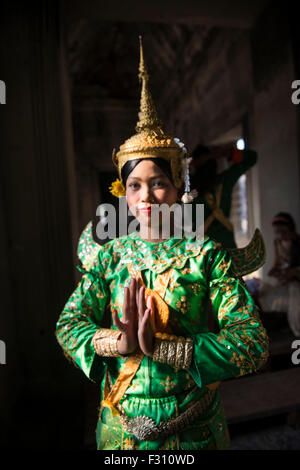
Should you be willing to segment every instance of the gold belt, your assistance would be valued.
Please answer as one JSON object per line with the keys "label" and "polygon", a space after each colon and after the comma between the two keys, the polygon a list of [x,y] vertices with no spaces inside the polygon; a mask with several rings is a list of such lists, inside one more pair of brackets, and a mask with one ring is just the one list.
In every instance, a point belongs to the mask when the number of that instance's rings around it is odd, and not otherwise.
{"label": "gold belt", "polygon": [[133,418],[129,418],[121,407],[117,405],[120,411],[120,419],[121,423],[127,432],[134,435],[139,441],[153,441],[161,438],[165,438],[176,433],[184,431],[187,426],[201,415],[208,411],[209,407],[213,402],[216,395],[216,390],[208,390],[208,392],[201,398],[180,415],[177,417],[161,423],[157,426],[154,420],[144,415],[141,415]]}

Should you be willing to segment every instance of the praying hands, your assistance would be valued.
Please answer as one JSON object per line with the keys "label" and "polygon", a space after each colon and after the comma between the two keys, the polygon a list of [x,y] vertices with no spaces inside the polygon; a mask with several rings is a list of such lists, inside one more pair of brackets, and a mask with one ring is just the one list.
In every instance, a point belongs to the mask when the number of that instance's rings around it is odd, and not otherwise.
{"label": "praying hands", "polygon": [[154,333],[151,320],[151,315],[153,311],[153,300],[151,296],[146,300],[145,291],[145,287],[139,285],[138,279],[132,278],[129,287],[125,287],[124,292],[124,300],[122,310],[122,319],[119,318],[116,310],[113,310],[113,322],[116,327],[121,333],[121,335],[117,343],[117,348],[119,353],[125,355],[132,353],[139,347],[144,354],[151,357],[153,353],[153,343]]}

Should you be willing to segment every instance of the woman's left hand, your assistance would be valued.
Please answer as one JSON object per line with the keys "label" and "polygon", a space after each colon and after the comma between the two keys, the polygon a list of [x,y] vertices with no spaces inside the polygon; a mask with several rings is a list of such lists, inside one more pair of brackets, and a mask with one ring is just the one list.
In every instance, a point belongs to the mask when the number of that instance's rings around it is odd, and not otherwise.
{"label": "woman's left hand", "polygon": [[151,316],[151,312],[153,308],[153,301],[150,296],[147,300],[147,306],[145,299],[145,287],[140,287],[138,290],[137,300],[138,314],[138,339],[140,348],[143,353],[148,356],[153,356],[153,348],[154,332],[152,327]]}

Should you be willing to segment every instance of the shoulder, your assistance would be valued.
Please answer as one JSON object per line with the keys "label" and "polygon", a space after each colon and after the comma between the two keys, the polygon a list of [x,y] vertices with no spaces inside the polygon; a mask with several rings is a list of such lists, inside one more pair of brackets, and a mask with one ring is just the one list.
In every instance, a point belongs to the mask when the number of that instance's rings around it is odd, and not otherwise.
{"label": "shoulder", "polygon": [[127,236],[118,237],[111,240],[102,245],[102,253],[105,257],[106,254],[110,254],[117,251],[122,251],[122,249],[126,249],[127,246],[131,244],[131,239],[130,235],[125,235]]}
{"label": "shoulder", "polygon": [[222,244],[216,241],[210,237],[206,236],[203,243],[201,250],[199,254],[198,260],[205,264],[208,269],[216,262],[225,258],[230,260],[230,254],[222,245]]}
{"label": "shoulder", "polygon": [[118,237],[107,242],[101,247],[101,251],[99,251],[99,261],[105,270],[112,270],[119,269],[121,263],[123,263],[125,258],[131,254],[132,248],[132,241],[129,234],[126,236]]}
{"label": "shoulder", "polygon": [[77,255],[81,263],[84,270],[89,271],[96,267],[97,262],[99,253],[103,247],[95,241],[93,235],[93,223],[94,222],[90,221],[82,232],[80,236],[77,248]]}
{"label": "shoulder", "polygon": [[208,254],[210,255],[220,253],[218,252],[223,251],[225,250],[220,242],[215,241],[214,239],[209,236],[206,235],[204,239],[202,250],[203,255],[204,254]]}
{"label": "shoulder", "polygon": [[93,236],[93,223],[91,220],[81,233],[78,244],[77,251],[77,255],[82,264],[82,268],[87,271],[90,271],[100,265],[106,264],[111,260],[116,261],[118,253],[125,249],[128,244],[129,240],[128,236],[117,238],[109,241],[104,244],[100,244]]}

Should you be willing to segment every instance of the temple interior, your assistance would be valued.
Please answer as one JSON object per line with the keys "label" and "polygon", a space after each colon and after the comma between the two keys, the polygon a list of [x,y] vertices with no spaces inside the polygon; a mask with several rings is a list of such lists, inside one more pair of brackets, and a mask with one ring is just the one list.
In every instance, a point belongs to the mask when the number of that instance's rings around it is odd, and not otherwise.
{"label": "temple interior", "polygon": [[[0,320],[0,339],[5,347],[5,354],[0,366],[0,447],[26,449],[95,450],[95,431],[99,393],[98,385],[88,381],[82,372],[67,362],[55,338],[55,326],[60,312],[79,279],[77,245],[80,234],[90,220],[97,221],[96,210],[100,203],[115,203],[107,188],[117,175],[111,159],[113,149],[118,148],[133,132],[137,119],[140,91],[138,76],[139,52],[139,35],[143,36],[143,45],[151,80],[151,90],[159,116],[170,134],[179,138],[191,153],[199,144],[214,148],[238,143],[257,152],[257,161],[237,182],[233,192],[230,219],[234,226],[237,246],[244,247],[250,242],[256,229],[260,229],[266,249],[266,263],[257,271],[246,276],[250,286],[255,282],[274,285],[274,280],[268,274],[274,263],[274,235],[272,219],[279,212],[290,213],[300,234],[300,107],[292,98],[294,81],[300,78],[300,34],[295,13],[287,2],[260,0],[245,2],[214,0],[208,2],[169,0],[163,2],[74,0],[27,2],[12,0],[1,5],[0,30],[0,80],[4,82],[6,95],[0,110],[1,174],[1,266],[2,304]],[[255,374],[224,381],[220,387],[234,450],[277,450],[300,449],[300,371],[299,336],[290,327],[286,308],[262,309],[261,316],[270,338],[270,356],[266,365]],[[228,162],[220,158],[217,165],[220,171],[228,168]]]}

